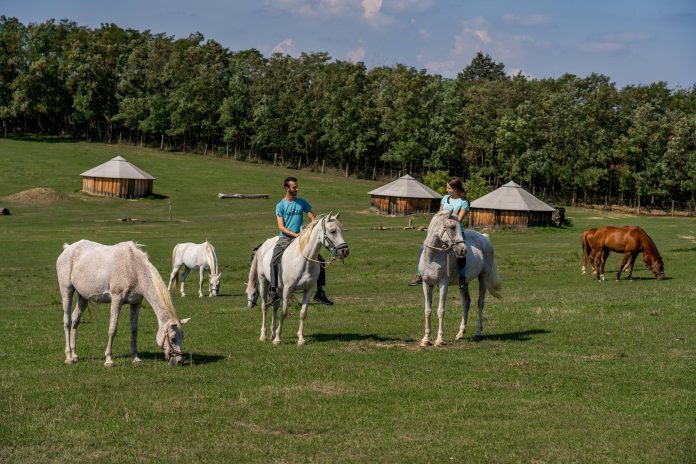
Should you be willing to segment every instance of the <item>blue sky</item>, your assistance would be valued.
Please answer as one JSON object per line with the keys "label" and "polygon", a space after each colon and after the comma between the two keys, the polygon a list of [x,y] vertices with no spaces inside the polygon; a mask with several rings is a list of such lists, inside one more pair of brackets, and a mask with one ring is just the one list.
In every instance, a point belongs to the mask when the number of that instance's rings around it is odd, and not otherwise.
{"label": "blue sky", "polygon": [[688,88],[696,83],[696,0],[629,1],[625,0],[544,0],[522,1],[492,0],[231,0],[117,0],[28,0],[16,1],[0,0],[0,14],[18,18],[23,24],[66,18],[91,27],[110,22],[124,27],[181,37],[200,32],[233,51],[254,48],[268,56],[276,50],[296,57],[302,52],[326,51],[335,59],[364,62],[368,67],[403,64],[453,78],[469,63],[477,51],[488,53],[498,62],[504,63],[508,73],[521,72],[533,78],[558,77],[564,73],[586,76],[593,72],[607,75],[619,86],[665,81],[670,88]]}

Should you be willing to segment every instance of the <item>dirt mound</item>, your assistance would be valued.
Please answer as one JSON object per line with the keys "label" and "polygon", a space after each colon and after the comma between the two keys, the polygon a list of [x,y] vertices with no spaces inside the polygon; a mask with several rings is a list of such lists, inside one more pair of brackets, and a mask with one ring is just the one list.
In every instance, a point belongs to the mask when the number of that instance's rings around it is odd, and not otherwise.
{"label": "dirt mound", "polygon": [[66,198],[66,196],[49,188],[35,188],[16,193],[6,197],[3,199],[8,202],[17,203],[48,204],[62,200]]}

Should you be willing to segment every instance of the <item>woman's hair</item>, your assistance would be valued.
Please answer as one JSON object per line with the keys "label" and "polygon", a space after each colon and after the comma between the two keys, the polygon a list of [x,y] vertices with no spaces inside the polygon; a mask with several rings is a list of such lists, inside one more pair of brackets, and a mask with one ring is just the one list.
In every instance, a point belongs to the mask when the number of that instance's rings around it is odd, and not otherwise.
{"label": "woman's hair", "polygon": [[462,197],[466,196],[465,195],[465,191],[460,177],[456,176],[451,178],[450,178],[447,183],[451,188],[458,192],[458,194]]}

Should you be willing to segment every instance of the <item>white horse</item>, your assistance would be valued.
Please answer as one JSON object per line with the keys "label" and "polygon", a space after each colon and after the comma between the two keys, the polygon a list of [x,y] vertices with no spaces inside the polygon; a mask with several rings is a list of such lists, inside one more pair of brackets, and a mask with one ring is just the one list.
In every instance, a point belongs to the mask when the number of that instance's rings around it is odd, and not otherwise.
{"label": "white horse", "polygon": [[[499,299],[500,281],[494,259],[494,250],[491,242],[486,236],[468,229],[463,237],[457,217],[447,212],[440,212],[434,216],[428,228],[427,236],[423,244],[424,248],[419,264],[423,280],[423,288],[425,300],[425,334],[419,345],[424,346],[430,345],[432,301],[433,286],[437,285],[439,289],[438,321],[439,325],[435,346],[443,345],[444,319],[448,286],[459,283],[458,257],[466,256],[465,274],[467,283],[478,276],[479,284],[478,317],[477,337],[481,337],[483,330],[483,312],[486,290]],[[471,299],[467,286],[460,290],[463,306],[462,320],[456,340],[463,338],[466,328]]]}
{"label": "white horse", "polygon": [[167,289],[171,290],[173,280],[177,286],[179,278],[178,273],[179,269],[183,264],[184,270],[181,276],[180,294],[183,298],[186,295],[184,290],[185,282],[189,274],[192,269],[199,269],[199,297],[203,297],[202,288],[205,270],[209,273],[209,297],[217,296],[219,289],[221,273],[219,271],[217,256],[214,247],[207,240],[202,244],[186,243],[180,243],[175,246],[172,253],[172,263],[173,269],[171,273]]}
{"label": "white horse", "polygon": [[[75,351],[77,330],[82,315],[89,302],[111,302],[111,310],[105,366],[112,367],[112,345],[117,329],[117,324],[121,306],[126,303],[130,304],[131,326],[131,344],[130,349],[133,364],[142,364],[137,352],[137,335],[139,310],[143,297],[151,304],[158,321],[156,340],[170,365],[179,365],[182,360],[183,325],[190,319],[179,320],[169,294],[159,273],[148,259],[146,254],[133,242],[124,242],[109,246],[86,240],[81,240],[70,245],[64,244],[64,250],[57,259],[56,266],[64,313],[66,365],[79,361]],[[74,312],[70,312],[73,295],[76,291],[78,299]]]}
{"label": "white horse", "polygon": [[[317,259],[322,246],[326,247],[334,258],[345,259],[349,253],[349,248],[343,238],[343,230],[338,218],[340,213],[334,216],[330,215],[317,218],[305,227],[297,238],[285,249],[281,260],[279,276],[279,291],[282,287],[282,310],[277,328],[276,323],[278,304],[273,305],[271,339],[275,345],[280,344],[283,321],[287,314],[288,302],[295,291],[304,290],[297,343],[301,347],[305,342],[303,334],[308,302],[316,286],[321,264]],[[271,259],[278,236],[265,241],[254,254],[250,269],[247,288],[248,304],[249,308],[254,307],[259,295],[261,296],[262,320],[260,341],[266,341],[266,304],[270,279]]]}

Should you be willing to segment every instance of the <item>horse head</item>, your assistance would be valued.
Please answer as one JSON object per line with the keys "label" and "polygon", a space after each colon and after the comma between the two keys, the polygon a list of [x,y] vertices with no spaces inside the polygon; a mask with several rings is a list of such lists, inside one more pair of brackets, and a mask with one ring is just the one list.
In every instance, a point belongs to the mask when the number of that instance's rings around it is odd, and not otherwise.
{"label": "horse head", "polygon": [[210,274],[209,277],[209,295],[213,297],[217,296],[219,292],[221,272],[215,275]]}
{"label": "horse head", "polygon": [[181,327],[191,319],[189,318],[177,321],[172,321],[158,331],[157,338],[157,342],[163,350],[165,360],[167,360],[169,365],[181,365],[183,358],[183,339],[184,335]]}
{"label": "horse head", "polygon": [[651,270],[654,274],[657,280],[662,280],[665,278],[664,269],[664,264],[661,256],[653,257],[652,258],[645,254],[644,258],[644,262]]}
{"label": "horse head", "polygon": [[453,250],[457,258],[464,258],[467,251],[463,235],[458,217],[450,211],[443,211],[436,214],[431,221],[428,231],[428,235],[426,239],[425,245],[443,250]]}
{"label": "horse head", "polygon": [[335,256],[341,259],[347,258],[349,254],[349,248],[342,235],[343,231],[342,225],[338,220],[340,212],[333,216],[331,211],[329,214],[322,219],[322,245],[326,247],[331,252],[332,256]]}

